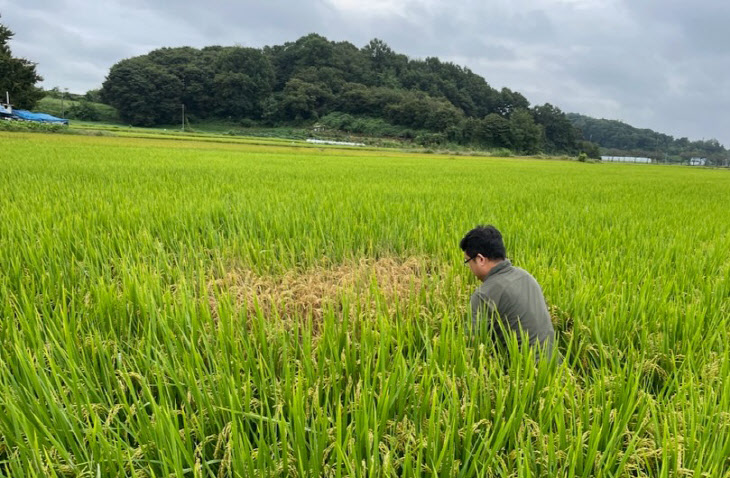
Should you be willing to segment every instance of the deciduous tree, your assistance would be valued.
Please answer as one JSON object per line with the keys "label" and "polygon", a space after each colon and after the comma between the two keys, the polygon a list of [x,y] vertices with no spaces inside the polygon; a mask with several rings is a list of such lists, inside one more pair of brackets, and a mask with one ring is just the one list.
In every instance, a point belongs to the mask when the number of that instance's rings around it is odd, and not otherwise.
{"label": "deciduous tree", "polygon": [[28,109],[32,109],[44,95],[43,90],[35,85],[43,79],[36,71],[36,65],[28,59],[13,57],[9,43],[14,34],[11,30],[0,23],[0,94],[5,101],[5,92],[9,93],[12,102],[15,107]]}

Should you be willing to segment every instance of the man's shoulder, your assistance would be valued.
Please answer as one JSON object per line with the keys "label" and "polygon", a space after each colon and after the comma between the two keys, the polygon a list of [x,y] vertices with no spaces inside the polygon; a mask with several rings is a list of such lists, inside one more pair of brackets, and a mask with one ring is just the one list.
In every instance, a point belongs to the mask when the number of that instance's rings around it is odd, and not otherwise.
{"label": "man's shoulder", "polygon": [[500,275],[500,274],[493,276],[495,280],[493,281],[496,283],[506,283],[513,282],[519,280],[523,280],[527,279],[531,280],[535,280],[534,276],[529,272],[523,268],[512,265]]}
{"label": "man's shoulder", "polygon": [[491,298],[495,300],[502,298],[508,299],[508,298],[520,295],[524,292],[525,288],[531,288],[535,286],[540,287],[533,275],[524,269],[515,266],[511,266],[502,273],[487,278],[480,288]]}
{"label": "man's shoulder", "polygon": [[535,277],[528,271],[524,269],[518,267],[514,267],[515,271],[514,273],[515,277],[525,280],[527,280],[536,284],[537,284],[537,281]]}

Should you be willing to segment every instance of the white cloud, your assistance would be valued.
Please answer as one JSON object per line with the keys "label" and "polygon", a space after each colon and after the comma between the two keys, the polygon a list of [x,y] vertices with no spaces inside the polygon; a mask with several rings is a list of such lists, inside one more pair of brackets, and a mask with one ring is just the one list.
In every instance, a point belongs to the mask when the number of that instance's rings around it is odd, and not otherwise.
{"label": "white cloud", "polygon": [[400,16],[404,15],[407,5],[403,2],[398,2],[386,0],[370,0],[366,2],[355,0],[327,0],[328,3],[338,10],[345,13],[356,15],[363,15],[368,17],[396,15]]}

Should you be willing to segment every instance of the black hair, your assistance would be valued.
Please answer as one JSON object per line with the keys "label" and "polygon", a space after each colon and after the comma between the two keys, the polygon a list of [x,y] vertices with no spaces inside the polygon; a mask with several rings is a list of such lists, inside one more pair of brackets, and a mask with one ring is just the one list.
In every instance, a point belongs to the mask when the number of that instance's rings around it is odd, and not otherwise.
{"label": "black hair", "polygon": [[474,257],[479,254],[488,259],[493,260],[506,259],[506,252],[501,233],[492,225],[486,226],[478,226],[467,233],[460,242],[460,248],[470,257]]}

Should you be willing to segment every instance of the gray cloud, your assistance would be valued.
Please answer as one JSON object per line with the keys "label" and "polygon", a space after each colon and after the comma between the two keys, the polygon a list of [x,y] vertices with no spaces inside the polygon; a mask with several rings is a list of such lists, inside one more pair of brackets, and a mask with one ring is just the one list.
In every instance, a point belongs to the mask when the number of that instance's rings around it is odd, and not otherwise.
{"label": "gray cloud", "polygon": [[730,5],[718,0],[643,2],[628,0],[462,0],[449,2],[440,0],[369,0],[250,1],[132,0],[0,0],[1,21],[15,32],[13,51],[38,63],[46,87],[57,86],[80,92],[100,86],[110,66],[122,59],[165,46],[244,45],[258,47],[291,41],[314,31],[332,40],[349,41],[360,47],[375,37],[381,38],[396,51],[417,59],[433,55],[468,67],[499,89],[504,86],[524,93],[533,104],[549,102],[567,110],[620,121],[694,139],[714,137],[730,146],[730,50],[730,31],[726,26]]}

